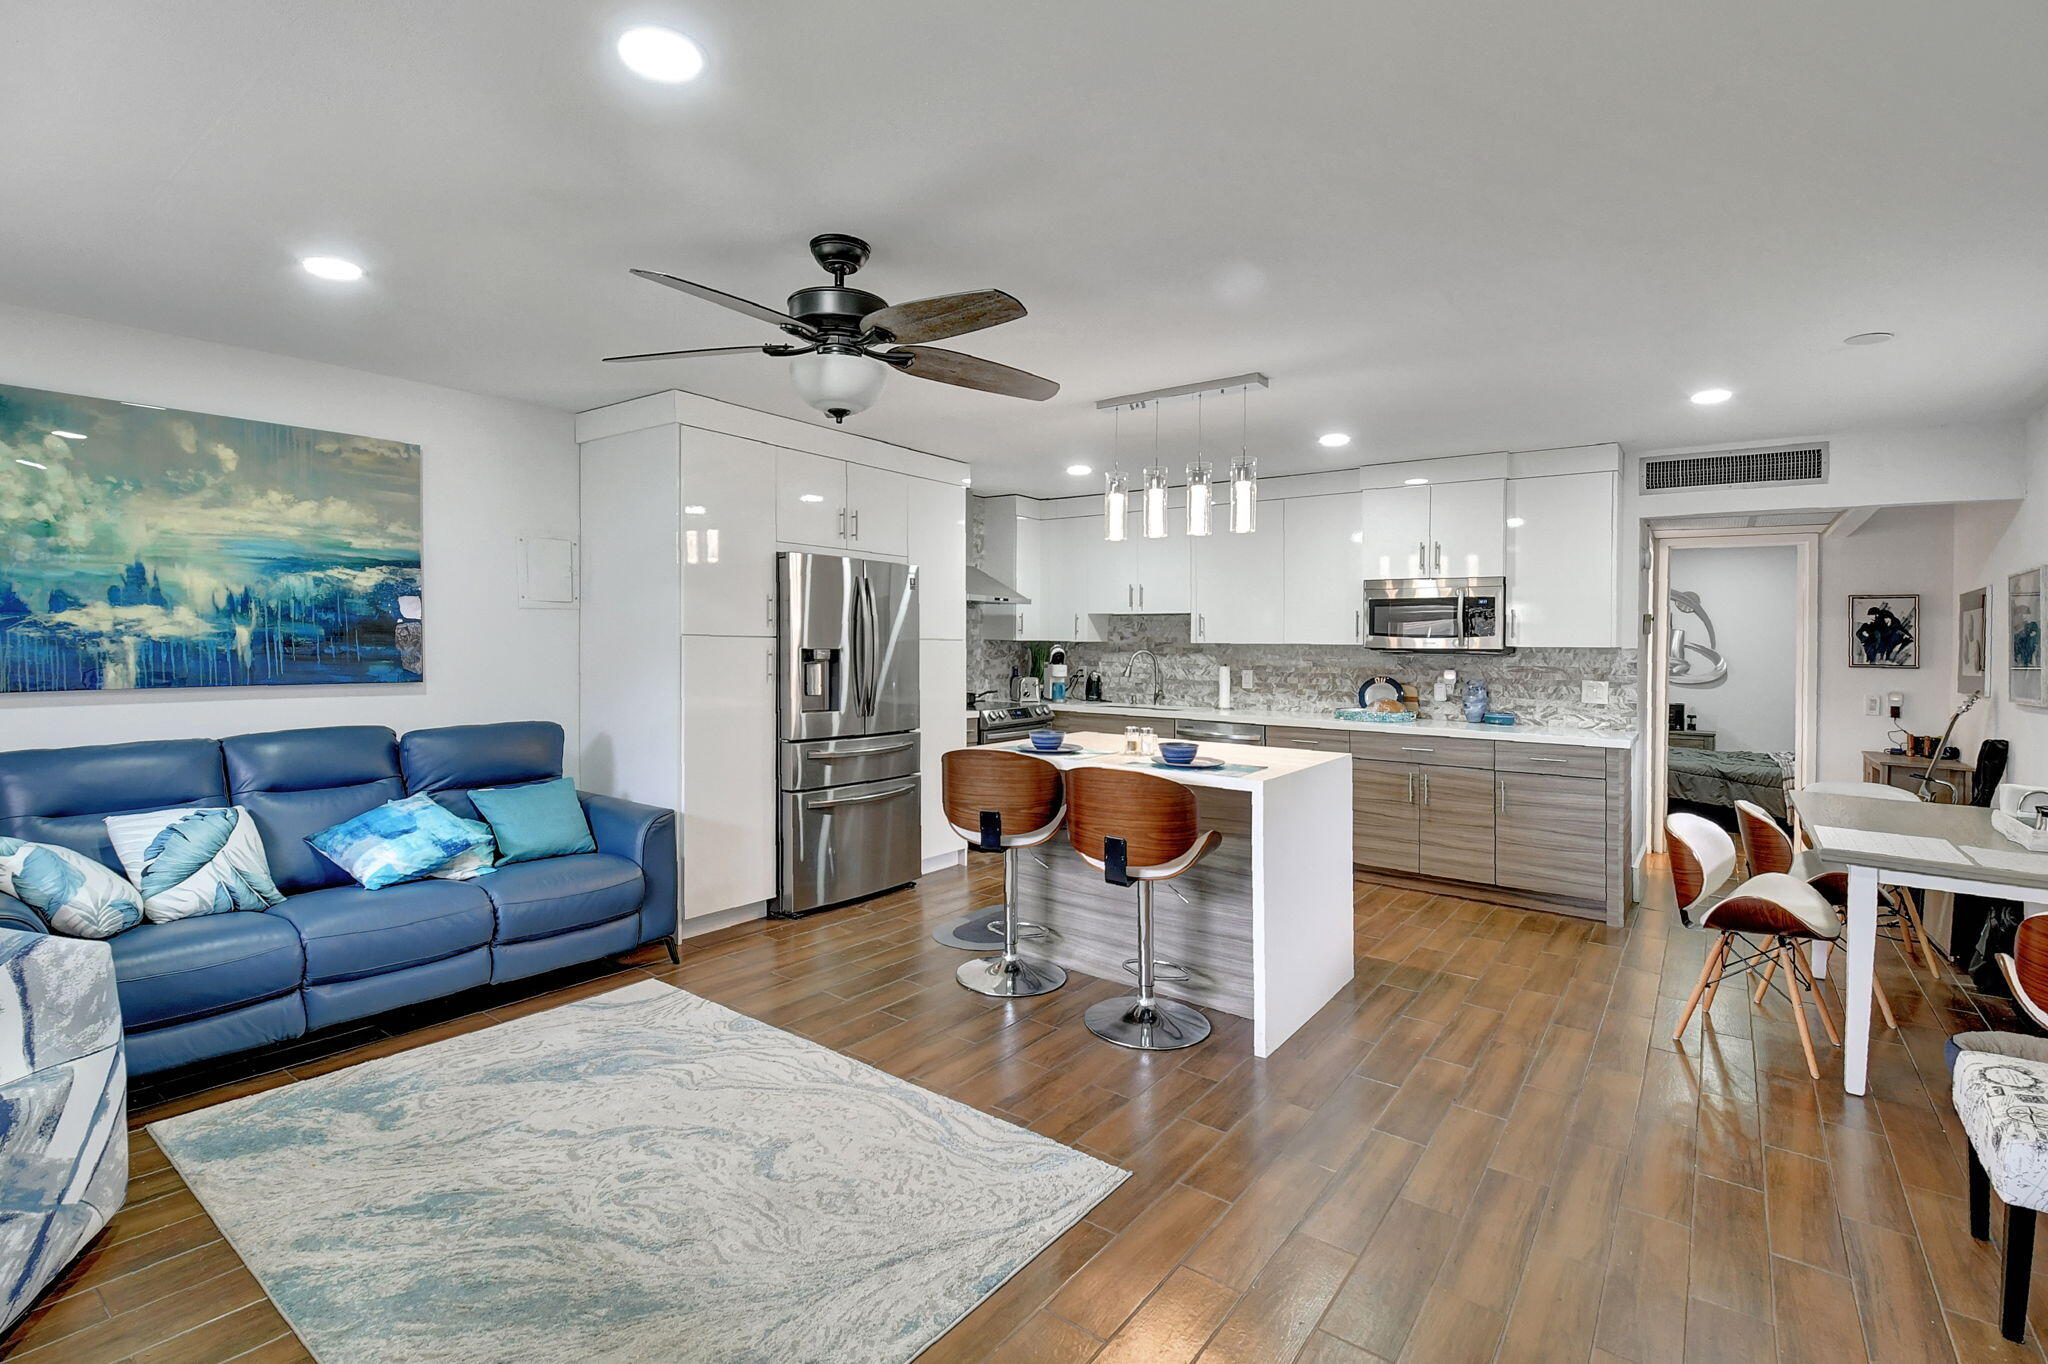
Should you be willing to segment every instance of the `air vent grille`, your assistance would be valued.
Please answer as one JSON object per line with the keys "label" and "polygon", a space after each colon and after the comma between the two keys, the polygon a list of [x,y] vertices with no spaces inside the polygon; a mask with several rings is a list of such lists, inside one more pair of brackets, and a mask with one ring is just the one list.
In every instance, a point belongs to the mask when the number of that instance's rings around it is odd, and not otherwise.
{"label": "air vent grille", "polygon": [[1828,444],[1821,443],[1789,447],[1772,447],[1647,458],[1641,462],[1641,492],[1652,493],[1708,488],[1825,483],[1828,475]]}

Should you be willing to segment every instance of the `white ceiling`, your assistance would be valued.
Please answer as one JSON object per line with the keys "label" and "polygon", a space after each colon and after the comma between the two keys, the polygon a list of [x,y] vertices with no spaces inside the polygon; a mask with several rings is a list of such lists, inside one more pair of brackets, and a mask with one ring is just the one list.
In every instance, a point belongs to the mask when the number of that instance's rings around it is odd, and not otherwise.
{"label": "white ceiling", "polygon": [[[1095,398],[1257,369],[1274,381],[1250,406],[1262,472],[1292,472],[1376,460],[1616,440],[1635,447],[1687,445],[2010,412],[2035,399],[2048,372],[2048,10],[2033,0],[1772,0],[1246,5],[1240,0],[750,3],[703,0],[360,0],[323,4],[269,0],[0,0],[9,71],[0,85],[0,299],[576,409],[674,386],[808,419],[777,360],[741,356],[627,367],[597,364],[602,354],[778,339],[768,328],[627,276],[629,266],[667,270],[776,305],[793,288],[824,281],[804,247],[819,230],[853,231],[877,248],[858,284],[894,300],[991,285],[1019,295],[1032,316],[955,344],[1062,381],[1062,395],[1039,406],[896,377],[853,430],[973,461],[978,491],[1074,492],[1068,462],[1108,462],[1110,423]],[[669,22],[702,42],[712,67],[696,84],[665,88],[631,78],[610,53],[622,26]],[[353,257],[370,272],[357,287],[312,281],[293,262],[311,252]],[[1193,411],[1167,410],[1169,456],[1188,457]],[[1722,408],[1694,408],[1685,395],[1713,383],[1737,390]],[[1844,348],[1841,337],[1879,328],[1900,334],[1884,347]],[[1144,463],[1151,444],[1126,425],[1125,467]],[[1312,438],[1334,428],[1357,435],[1349,450],[1323,451]]]}

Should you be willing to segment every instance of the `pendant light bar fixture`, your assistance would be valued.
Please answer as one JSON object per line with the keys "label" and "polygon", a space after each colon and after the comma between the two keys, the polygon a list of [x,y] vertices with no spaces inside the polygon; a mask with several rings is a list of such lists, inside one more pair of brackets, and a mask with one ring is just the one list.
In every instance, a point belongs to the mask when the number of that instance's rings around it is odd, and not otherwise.
{"label": "pendant light bar fixture", "polygon": [[[1117,457],[1121,455],[1121,417],[1126,410],[1137,411],[1150,407],[1155,421],[1152,458],[1142,472],[1139,490],[1140,534],[1152,540],[1169,535],[1171,489],[1168,469],[1160,451],[1160,404],[1191,396],[1197,403],[1195,459],[1185,465],[1185,529],[1188,536],[1207,537],[1215,532],[1216,495],[1215,468],[1206,450],[1205,398],[1236,393],[1240,396],[1240,452],[1229,463],[1227,527],[1233,533],[1250,533],[1256,529],[1256,459],[1248,453],[1248,392],[1270,387],[1269,377],[1257,372],[1098,400],[1096,408],[1112,412],[1117,424],[1113,440]],[[1131,488],[1116,458],[1105,478],[1105,540],[1120,541],[1126,539]]]}

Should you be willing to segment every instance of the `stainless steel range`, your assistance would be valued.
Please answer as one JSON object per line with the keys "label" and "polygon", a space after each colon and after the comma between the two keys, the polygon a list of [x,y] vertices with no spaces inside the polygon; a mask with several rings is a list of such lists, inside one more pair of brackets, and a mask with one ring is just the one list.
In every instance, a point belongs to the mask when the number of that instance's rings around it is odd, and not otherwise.
{"label": "stainless steel range", "polygon": [[1007,741],[1022,742],[1032,730],[1051,726],[1053,719],[1052,709],[1042,701],[984,707],[977,711],[977,744],[986,744]]}
{"label": "stainless steel range", "polygon": [[790,918],[912,883],[921,875],[918,598],[916,568],[905,564],[820,554],[778,554],[779,609],[779,892],[770,912]]}

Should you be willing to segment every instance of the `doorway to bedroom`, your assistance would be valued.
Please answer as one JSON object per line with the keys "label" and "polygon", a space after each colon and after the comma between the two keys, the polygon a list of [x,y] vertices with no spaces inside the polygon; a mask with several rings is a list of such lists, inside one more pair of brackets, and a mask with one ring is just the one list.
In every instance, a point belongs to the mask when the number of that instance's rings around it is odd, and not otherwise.
{"label": "doorway to bedroom", "polygon": [[1653,528],[1653,613],[1649,695],[1649,795],[1653,847],[1661,847],[1664,819],[1669,812],[1693,812],[1733,831],[1737,801],[1750,801],[1787,823],[1786,792],[1811,778],[1818,691],[1815,639],[1817,619],[1818,526],[1760,528],[1673,524]]}

